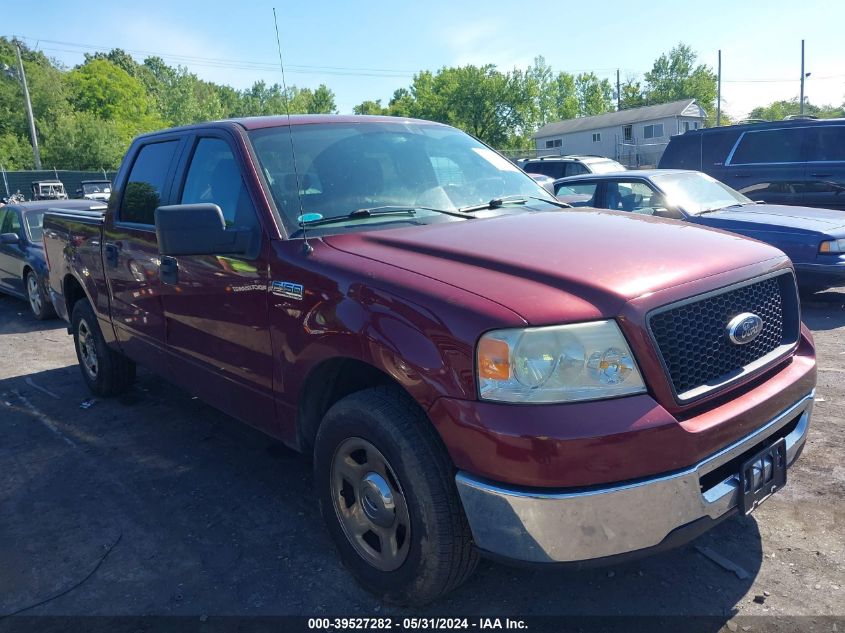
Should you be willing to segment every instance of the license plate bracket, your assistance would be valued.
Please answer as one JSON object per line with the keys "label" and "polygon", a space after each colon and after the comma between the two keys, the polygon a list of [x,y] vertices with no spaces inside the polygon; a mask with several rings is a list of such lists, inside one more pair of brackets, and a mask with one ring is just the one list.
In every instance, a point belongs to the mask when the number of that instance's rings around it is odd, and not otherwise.
{"label": "license plate bracket", "polygon": [[782,438],[745,461],[742,465],[740,472],[740,505],[744,514],[748,515],[770,496],[786,484],[786,443],[785,438]]}

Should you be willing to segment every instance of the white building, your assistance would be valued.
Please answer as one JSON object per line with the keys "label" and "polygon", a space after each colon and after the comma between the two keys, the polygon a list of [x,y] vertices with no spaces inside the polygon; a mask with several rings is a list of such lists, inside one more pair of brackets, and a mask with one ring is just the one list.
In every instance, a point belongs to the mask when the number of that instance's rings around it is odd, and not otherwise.
{"label": "white building", "polygon": [[578,154],[599,155],[614,159],[629,167],[656,166],[669,140],[670,136],[703,126],[706,114],[693,98],[669,103],[616,111],[594,116],[571,119],[546,124],[535,133],[534,138],[538,155],[565,155]]}

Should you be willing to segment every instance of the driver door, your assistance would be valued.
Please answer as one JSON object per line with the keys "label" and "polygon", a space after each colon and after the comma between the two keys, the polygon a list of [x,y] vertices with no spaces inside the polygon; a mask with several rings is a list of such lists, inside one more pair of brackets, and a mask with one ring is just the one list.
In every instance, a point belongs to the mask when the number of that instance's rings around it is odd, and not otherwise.
{"label": "driver door", "polygon": [[206,401],[244,422],[277,434],[272,384],[273,369],[268,310],[268,243],[260,226],[254,201],[242,175],[244,162],[227,134],[209,132],[200,134],[189,141],[187,158],[180,169],[181,178],[174,185],[173,200],[178,204],[211,203],[220,206],[227,226],[250,230],[253,234],[251,252],[244,255],[201,255],[164,257],[161,265],[172,273],[161,275],[167,354],[174,379]]}

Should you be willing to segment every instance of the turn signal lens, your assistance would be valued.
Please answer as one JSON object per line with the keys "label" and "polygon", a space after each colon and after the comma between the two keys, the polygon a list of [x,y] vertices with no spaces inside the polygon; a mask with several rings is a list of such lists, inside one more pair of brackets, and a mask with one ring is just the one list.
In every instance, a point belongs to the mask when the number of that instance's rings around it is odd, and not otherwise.
{"label": "turn signal lens", "polygon": [[820,244],[819,252],[824,254],[841,253],[845,253],[845,239],[837,239],[835,240],[825,241]]}
{"label": "turn signal lens", "polygon": [[510,377],[510,351],[507,342],[500,340],[485,337],[480,340],[477,353],[478,359],[478,369],[480,377],[496,380],[508,380]]}

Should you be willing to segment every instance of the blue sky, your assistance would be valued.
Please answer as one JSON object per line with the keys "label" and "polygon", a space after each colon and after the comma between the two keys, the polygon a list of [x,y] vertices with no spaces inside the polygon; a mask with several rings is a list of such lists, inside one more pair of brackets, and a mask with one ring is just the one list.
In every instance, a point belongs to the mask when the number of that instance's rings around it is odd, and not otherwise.
{"label": "blue sky", "polygon": [[394,89],[409,84],[415,71],[449,65],[494,63],[502,70],[529,65],[536,55],[543,55],[554,70],[590,71],[615,80],[615,68],[621,68],[622,79],[648,71],[657,56],[682,40],[698,52],[700,61],[715,68],[720,47],[723,61],[723,109],[734,117],[745,115],[754,106],[799,95],[800,39],[805,38],[808,79],[805,93],[813,103],[841,103],[845,97],[845,41],[841,26],[845,21],[845,3],[810,0],[729,1],[712,0],[706,4],[653,0],[647,4],[612,0],[589,2],[526,2],[491,0],[471,2],[432,0],[422,3],[374,0],[352,3],[339,0],[300,2],[276,0],[241,2],[150,0],[132,3],[92,0],[81,2],[3,0],[0,35],[17,35],[70,67],[81,62],[84,49],[123,47],[141,61],[147,52],[159,54],[172,64],[181,63],[202,78],[245,89],[257,79],[280,83],[272,9],[277,9],[289,85],[312,88],[323,82],[335,91],[340,112],[348,112],[365,98],[388,100]]}

